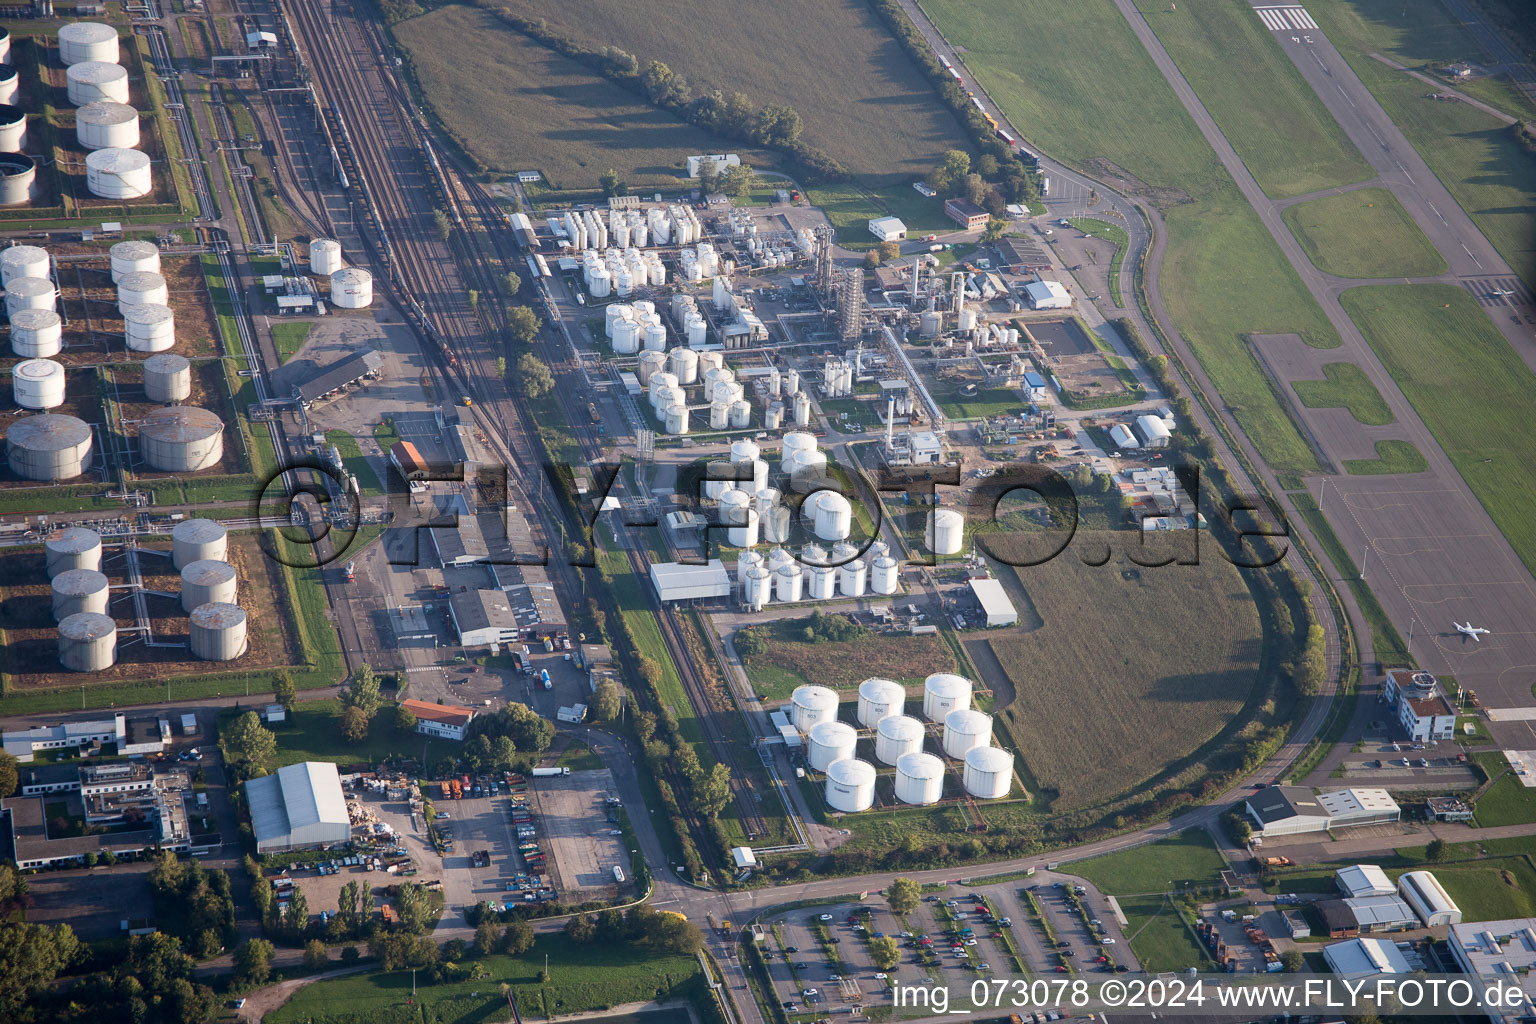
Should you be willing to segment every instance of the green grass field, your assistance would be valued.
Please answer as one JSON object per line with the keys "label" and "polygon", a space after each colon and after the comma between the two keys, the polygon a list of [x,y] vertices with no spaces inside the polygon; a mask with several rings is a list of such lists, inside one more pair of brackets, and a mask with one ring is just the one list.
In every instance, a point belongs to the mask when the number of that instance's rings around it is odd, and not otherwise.
{"label": "green grass field", "polygon": [[[1457,860],[1436,864],[1425,862],[1420,849],[1405,851],[1410,855],[1383,859],[1381,865],[1393,881],[1409,870],[1429,870],[1434,874],[1463,913],[1464,920],[1470,922],[1536,915],[1536,874],[1528,854],[1521,850],[1512,856],[1494,856],[1486,860]],[[1335,871],[1351,861],[1315,865],[1299,871],[1283,871],[1272,891],[1287,893],[1337,894]],[[1458,844],[1452,848],[1451,857],[1478,856],[1471,844]]]}
{"label": "green grass field", "polygon": [[1475,810],[1476,820],[1480,826],[1489,827],[1536,822],[1536,790],[1525,786],[1509,767],[1507,760],[1501,753],[1490,752],[1475,755],[1477,761],[1491,777],[1497,777],[1497,781],[1478,799]]}
{"label": "green grass field", "polygon": [[1128,943],[1146,972],[1183,971],[1191,967],[1211,969],[1209,957],[1182,920],[1174,903],[1159,897],[1117,899],[1127,920],[1126,934]]}
{"label": "green grass field", "polygon": [[894,186],[875,192],[853,183],[845,183],[811,187],[806,190],[807,199],[825,212],[836,230],[838,244],[855,251],[867,251],[878,244],[868,230],[868,221],[883,216],[897,216],[907,225],[909,236],[952,231],[957,226],[943,214],[942,202],[938,199],[928,199],[907,186],[904,195],[901,187]]}
{"label": "green grass field", "polygon": [[340,451],[346,471],[356,477],[362,493],[366,495],[378,495],[384,493],[384,486],[373,467],[363,454],[355,437],[345,431],[339,430],[330,430],[326,435],[328,441]]}
{"label": "green grass field", "polygon": [[1313,264],[1326,273],[1348,278],[1428,277],[1444,272],[1447,264],[1393,194],[1385,189],[1369,188],[1314,199],[1287,207],[1282,216]]}
{"label": "green grass field", "polygon": [[746,664],[748,676],[758,690],[772,700],[787,699],[795,687],[810,682],[841,689],[853,687],[867,678],[878,676],[918,686],[928,674],[957,671],[953,652],[941,636],[878,636],[868,633],[852,641],[808,643],[795,639],[794,632],[804,627],[804,619],[782,619],[764,626],[770,637],[769,649]]}
{"label": "green grass field", "polygon": [[1157,894],[1182,888],[1186,882],[1198,886],[1219,884],[1221,871],[1226,867],[1209,833],[1203,829],[1190,829],[1173,837],[1120,852],[1068,864],[1064,870],[1089,880],[1104,893],[1119,896],[1131,894]]}
{"label": "green grass field", "polygon": [[1340,300],[1458,470],[1527,566],[1536,570],[1536,511],[1529,498],[1536,490],[1536,465],[1529,456],[1536,444],[1536,378],[1489,321],[1475,299],[1463,289],[1451,285],[1361,287],[1344,292]]}
{"label": "green grass field", "polygon": [[1373,178],[1373,171],[1260,20],[1247,7],[1220,0],[1188,0],[1172,7],[1161,0],[1137,0],[1137,7],[1266,194],[1274,198],[1285,198]]}
{"label": "green grass field", "polygon": [[[333,762],[337,764],[376,763],[401,754],[418,756],[425,743],[427,761],[442,757],[456,757],[461,748],[457,743],[421,736],[414,732],[400,733],[392,724],[393,707],[386,707],[375,716],[366,739],[355,745],[346,745],[339,738],[342,706],[340,700],[329,698],[296,703],[286,722],[276,724],[272,729],[278,740],[278,766],[307,761]],[[252,708],[221,711],[221,722],[225,722]]]}
{"label": "green grass field", "polygon": [[1369,425],[1384,425],[1393,422],[1394,418],[1382,396],[1357,364],[1346,362],[1332,362],[1323,365],[1325,379],[1293,381],[1292,386],[1303,404],[1309,408],[1347,408],[1358,422]]}
{"label": "green grass field", "polygon": [[285,362],[301,348],[308,336],[313,325],[309,323],[289,323],[273,323],[270,328],[271,337],[277,350],[280,362]]}
{"label": "green grass field", "polygon": [[1344,460],[1344,467],[1347,473],[1354,475],[1386,475],[1419,473],[1427,470],[1427,461],[1412,443],[1394,439],[1376,441],[1376,459]]}

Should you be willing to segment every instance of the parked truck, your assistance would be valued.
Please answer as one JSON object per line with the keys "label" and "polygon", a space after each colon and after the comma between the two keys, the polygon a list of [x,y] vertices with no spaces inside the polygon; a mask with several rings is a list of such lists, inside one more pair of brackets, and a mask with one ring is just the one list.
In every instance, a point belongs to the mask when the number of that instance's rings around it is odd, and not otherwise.
{"label": "parked truck", "polygon": [[552,689],[552,682],[547,668],[540,671],[540,678],[541,684],[544,690],[548,691]]}
{"label": "parked truck", "polygon": [[532,770],[533,777],[545,777],[570,776],[570,770],[568,766],[557,766],[555,767],[539,767]]}

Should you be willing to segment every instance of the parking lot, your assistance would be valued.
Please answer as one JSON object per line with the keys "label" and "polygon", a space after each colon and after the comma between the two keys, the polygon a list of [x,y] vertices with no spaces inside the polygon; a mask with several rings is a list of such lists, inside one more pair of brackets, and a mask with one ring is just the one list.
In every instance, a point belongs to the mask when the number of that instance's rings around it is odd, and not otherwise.
{"label": "parking lot", "polygon": [[121,929],[122,920],[141,921],[153,918],[153,907],[147,875],[153,865],[148,861],[117,864],[111,868],[36,873],[27,877],[29,904],[25,919],[37,925],[69,924],[80,939],[90,941],[127,936]]}
{"label": "parking lot", "polygon": [[533,809],[540,839],[550,852],[552,882],[566,900],[579,901],[613,893],[618,883],[612,869],[620,867],[627,881],[631,871],[631,857],[616,823],[609,819],[606,798],[619,792],[608,769],[572,771],[570,775],[529,779],[529,805]]}

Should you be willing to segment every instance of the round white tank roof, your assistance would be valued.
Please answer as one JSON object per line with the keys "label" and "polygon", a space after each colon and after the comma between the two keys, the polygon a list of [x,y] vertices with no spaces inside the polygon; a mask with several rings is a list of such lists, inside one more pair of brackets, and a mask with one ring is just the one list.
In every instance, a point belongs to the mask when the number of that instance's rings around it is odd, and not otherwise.
{"label": "round white tank roof", "polygon": [[[839,699],[835,691],[825,687],[814,685],[802,685],[794,690],[791,698],[793,703],[802,706],[821,709],[836,708]],[[794,563],[787,563],[788,565],[799,566]]]}
{"label": "round white tank roof", "polygon": [[61,451],[89,442],[91,438],[90,426],[78,418],[69,415],[44,413],[26,417],[13,422],[6,433],[6,440],[12,445],[32,451]]}
{"label": "round white tank roof", "polygon": [[888,679],[877,677],[872,677],[861,682],[858,689],[858,695],[862,698],[879,703],[890,704],[905,700],[906,695],[905,690],[900,684]]}
{"label": "round white tank roof", "polygon": [[947,673],[937,673],[927,677],[925,681],[925,689],[943,696],[954,696],[972,691],[972,683],[964,677]]}
{"label": "round white tank roof", "polygon": [[942,777],[944,770],[943,762],[935,755],[925,752],[913,752],[902,755],[898,760],[896,767],[900,774],[917,779],[930,779]]}
{"label": "round white tank roof", "polygon": [[844,758],[829,765],[826,772],[828,778],[842,785],[851,787],[865,785],[872,785],[875,781],[877,773],[875,767],[868,762],[855,758]]}
{"label": "round white tank roof", "polygon": [[121,147],[112,147],[90,151],[86,157],[87,168],[115,175],[128,175],[148,169],[151,162],[148,155],[138,150]]}
{"label": "round white tank roof", "polygon": [[856,741],[857,735],[856,730],[851,726],[840,721],[830,720],[818,723],[810,729],[809,737],[811,741],[829,746],[835,746],[845,743],[851,743]]}
{"label": "round white tank roof", "polygon": [[215,586],[236,578],[236,571],[232,565],[225,561],[213,559],[204,559],[189,564],[181,570],[181,579],[184,584],[199,586]]}
{"label": "round white tank roof", "polygon": [[145,416],[139,428],[140,436],[164,442],[181,443],[200,441],[222,432],[225,425],[221,418],[208,410],[193,406],[176,406],[154,410]]}
{"label": "round white tank roof", "polygon": [[92,44],[101,43],[117,37],[118,33],[112,26],[97,22],[69,22],[59,28],[58,35],[60,42],[67,42],[73,44]]}
{"label": "round white tank roof", "polygon": [[904,742],[922,738],[925,732],[924,727],[920,721],[910,716],[904,715],[890,715],[880,720],[877,726],[878,735]]}
{"label": "round white tank roof", "polygon": [[89,612],[83,612],[69,615],[59,623],[59,634],[68,639],[82,641],[93,641],[114,633],[117,627],[114,619],[107,615]]}
{"label": "round white tank roof", "polygon": [[227,527],[215,520],[200,518],[182,520],[172,530],[173,541],[181,541],[185,543],[205,543],[226,537],[228,532]]}
{"label": "round white tank roof", "polygon": [[239,625],[246,620],[246,612],[239,605],[227,602],[209,602],[198,607],[189,614],[192,625],[207,629],[217,630]]}
{"label": "round white tank roof", "polygon": [[[161,252],[154,243],[142,240],[126,240],[117,243],[110,247],[109,252],[110,258],[125,261],[134,261],[151,260],[157,258]],[[120,152],[111,150],[101,152]]]}
{"label": "round white tank roof", "polygon": [[101,546],[101,537],[96,531],[83,527],[72,526],[56,530],[48,534],[45,539],[46,548],[53,551],[72,554],[92,550]]}
{"label": "round white tank roof", "polygon": [[1011,770],[1014,756],[1007,750],[992,746],[972,748],[965,756],[965,766],[988,772],[1006,772]]}
{"label": "round white tank roof", "polygon": [[951,710],[944,718],[944,728],[967,734],[990,734],[992,723],[992,717],[978,710],[966,708]]}
{"label": "round white tank roof", "polygon": [[156,326],[174,318],[174,312],[169,306],[161,303],[135,303],[122,306],[121,313],[125,321],[142,326]]}
{"label": "round white tank roof", "polygon": [[139,112],[130,105],[109,100],[97,100],[80,107],[76,113],[76,122],[104,126],[113,126],[139,120]]}

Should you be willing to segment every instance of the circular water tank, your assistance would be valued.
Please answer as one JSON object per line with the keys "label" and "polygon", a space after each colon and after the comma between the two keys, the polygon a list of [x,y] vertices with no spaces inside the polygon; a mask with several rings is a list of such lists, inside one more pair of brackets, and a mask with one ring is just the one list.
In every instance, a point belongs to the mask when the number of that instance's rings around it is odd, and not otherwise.
{"label": "circular water tank", "polygon": [[133,273],[159,273],[161,268],[161,256],[158,246],[151,242],[142,240],[126,240],[115,244],[109,250],[111,277],[114,283],[120,283],[125,275]]}
{"label": "circular water tank", "polygon": [[594,298],[604,298],[610,294],[612,282],[611,276],[605,267],[599,266],[593,268],[589,278],[588,285],[590,293]]}
{"label": "circular water tank", "polygon": [[912,805],[929,805],[937,802],[942,797],[944,769],[942,761],[935,755],[919,751],[905,754],[898,760],[896,766],[895,795],[900,802]]}
{"label": "circular water tank", "polygon": [[207,468],[218,463],[222,456],[223,421],[214,413],[196,406],[171,406],[153,410],[145,416],[139,427],[139,442],[140,452],[146,463],[154,469],[173,472],[190,472]]}
{"label": "circular water tank", "polygon": [[97,101],[108,101],[126,105],[129,100],[129,84],[127,71],[117,63],[102,61],[86,61],[69,66],[66,73],[68,101],[77,106],[84,106]]}
{"label": "circular water tank", "polygon": [[851,531],[852,513],[851,504],[842,494],[828,490],[822,490],[813,495],[810,502],[813,521],[813,529],[816,536],[823,541],[840,541],[846,539]]}
{"label": "circular water tank", "polygon": [[899,587],[899,566],[895,559],[883,556],[875,559],[871,566],[870,583],[870,589],[877,594],[888,595],[896,593]]}
{"label": "circular water tank", "polygon": [[24,358],[48,357],[58,354],[62,346],[62,321],[56,310],[20,310],[11,318],[11,346],[14,354]]}
{"label": "circular water tank", "polygon": [[611,338],[615,354],[625,355],[632,354],[640,349],[641,329],[639,323],[633,319],[621,319],[614,322]]}
{"label": "circular water tank", "polygon": [[667,362],[667,354],[660,352],[648,351],[640,353],[637,368],[637,378],[642,387],[647,386],[654,375],[659,372],[663,372]]}
{"label": "circular water tank", "polygon": [[775,596],[779,602],[797,602],[803,598],[804,572],[798,564],[793,562],[778,567],[775,571]]}
{"label": "circular water tank", "polygon": [[800,493],[807,494],[827,487],[828,479],[826,470],[828,459],[826,453],[819,450],[801,450],[794,455],[789,472],[792,489]]}
{"label": "circular water tank", "polygon": [[118,303],[120,312],[131,306],[144,305],[167,305],[169,297],[168,285],[164,276],[157,271],[132,271],[117,277]]}
{"label": "circular water tank", "polygon": [[110,199],[133,199],[148,195],[152,188],[151,162],[147,154],[131,148],[108,148],[92,151],[86,155],[86,186],[93,196]]}
{"label": "circular water tank", "polygon": [[664,419],[664,432],[670,435],[686,435],[689,430],[689,411],[686,405],[679,402],[674,402],[666,407]]}
{"label": "circular water tank", "polygon": [[53,282],[47,278],[31,277],[20,277],[12,280],[6,284],[6,305],[8,315],[13,317],[18,312],[25,310],[54,310],[57,294]]}
{"label": "circular water tank", "polygon": [[741,398],[729,404],[729,418],[730,426],[734,429],[744,429],[751,425],[751,406],[749,402]]}
{"label": "circular water tank", "polygon": [[975,747],[966,754],[963,781],[965,789],[972,796],[984,799],[999,799],[1007,796],[1011,790],[1014,758],[1011,752],[994,746]]}
{"label": "circular water tank", "polygon": [[92,437],[90,427],[83,421],[73,416],[41,413],[13,422],[7,432],[8,462],[12,471],[26,479],[47,482],[64,481],[78,476],[83,472],[91,449]]}
{"label": "circular water tank", "polygon": [[314,238],[309,245],[309,258],[310,270],[313,275],[329,277],[344,268],[342,247],[338,241],[330,238]]}
{"label": "circular water tank", "polygon": [[781,498],[781,493],[777,488],[769,487],[761,487],[754,492],[754,505],[760,513],[765,513],[777,505]]}
{"label": "circular water tank", "polygon": [[330,298],[334,306],[345,309],[359,309],[368,307],[373,300],[372,274],[362,268],[346,267],[332,273],[330,277]]}
{"label": "circular water tank", "polygon": [[224,602],[211,602],[196,607],[190,614],[190,642],[193,655],[199,659],[211,661],[227,661],[235,659],[245,653],[247,646],[247,613],[236,604]]}
{"label": "circular water tank", "polygon": [[906,697],[905,690],[900,684],[886,678],[872,677],[861,682],[858,688],[858,699],[857,718],[861,725],[872,728],[888,716],[902,716]]}
{"label": "circular water tank", "polygon": [[11,104],[0,104],[0,152],[9,153],[19,153],[27,144],[27,114],[24,108]]}
{"label": "circular water tank", "polygon": [[744,584],[749,571],[763,566],[765,562],[764,555],[754,550],[748,550],[742,552],[737,561],[737,581]]}
{"label": "circular water tank", "polygon": [[163,352],[175,345],[175,321],[174,312],[169,306],[162,303],[146,303],[126,306],[121,309],[125,332],[125,344],[129,350],[139,352]]}
{"label": "circular water tank", "polygon": [[142,363],[143,383],[146,396],[150,401],[163,403],[184,401],[191,395],[191,376],[190,363],[185,357],[167,352],[151,356]]}
{"label": "circular water tank", "polygon": [[848,597],[863,597],[868,585],[868,572],[866,564],[863,559],[855,558],[838,566],[838,588],[842,595]]}
{"label": "circular water tank", "polygon": [[958,329],[962,332],[969,332],[975,329],[978,321],[978,315],[974,310],[966,309],[961,312],[958,316]]}
{"label": "circular water tank", "polygon": [[664,418],[666,409],[674,405],[682,405],[685,401],[685,397],[681,388],[674,386],[662,388],[652,396],[653,411],[659,417]]}
{"label": "circular water tank", "polygon": [[854,757],[857,737],[856,731],[848,724],[838,721],[822,721],[812,728],[809,733],[807,747],[808,762],[813,769],[825,772],[833,762]]}
{"label": "circular water tank", "polygon": [[759,521],[757,512],[751,505],[751,497],[741,490],[731,489],[722,494],[720,501],[721,518],[728,528],[726,532],[728,544],[742,548],[750,548],[759,542]]}
{"label": "circular water tank", "polygon": [[914,718],[899,713],[882,718],[876,725],[876,758],[885,764],[894,765],[905,755],[922,751],[926,731],[921,722]]}
{"label": "circular water tank", "polygon": [[117,63],[120,57],[118,32],[111,25],[95,22],[72,22],[61,26],[58,33],[59,55],[62,64],[69,66],[89,61]]}
{"label": "circular water tank", "polygon": [[951,711],[970,708],[972,689],[972,683],[964,677],[947,673],[939,673],[928,676],[924,684],[923,715],[931,721],[942,722]]}
{"label": "circular water tank", "polygon": [[175,568],[180,570],[195,562],[206,560],[225,560],[227,553],[228,531],[224,524],[212,519],[193,518],[181,521],[172,529],[172,561]]}
{"label": "circular water tank", "polygon": [[749,608],[760,611],[769,601],[773,574],[763,567],[759,567],[748,570],[745,582],[745,600]]}
{"label": "circular water tank", "polygon": [[56,408],[64,403],[66,386],[64,366],[52,360],[39,358],[26,360],[15,365],[13,369],[13,399],[23,408],[37,410]]}
{"label": "circular water tank", "polygon": [[823,567],[814,567],[805,570],[806,588],[809,599],[814,600],[827,600],[833,597],[835,592],[836,570],[831,568]]}
{"label": "circular water tank", "polygon": [[72,526],[53,531],[47,535],[44,542],[46,573],[50,579],[62,573],[73,570],[99,571],[102,557],[102,544],[100,534],[88,528]]}
{"label": "circular water tank", "polygon": [[12,206],[24,204],[30,201],[36,178],[36,163],[32,157],[18,153],[0,153],[0,206]]}
{"label": "circular water tank", "polygon": [[203,605],[214,602],[234,603],[236,599],[238,583],[235,567],[226,561],[209,559],[189,563],[181,571],[181,603],[183,610],[189,613]]}
{"label": "circular water tank", "polygon": [[109,579],[98,570],[82,568],[62,571],[52,578],[52,613],[55,621],[61,622],[70,616],[81,613],[105,614],[108,608],[109,590]]}
{"label": "circular water tank", "polygon": [[695,311],[690,311],[684,319],[685,337],[687,345],[692,348],[696,348],[705,344],[707,340],[707,323],[700,314]]}
{"label": "circular water tank", "polygon": [[140,144],[140,124],[138,111],[128,104],[106,100],[97,100],[79,108],[76,113],[76,129],[77,139],[81,147],[90,150],[113,148],[134,148]]}
{"label": "circular water tank", "polygon": [[829,765],[827,769],[825,795],[827,803],[836,811],[850,813],[866,810],[873,804],[875,790],[876,772],[874,766],[865,761],[846,757]]}
{"label": "circular water tank", "polygon": [[41,247],[30,245],[13,245],[0,250],[0,283],[7,287],[16,279],[28,277],[43,279],[49,279],[51,271],[51,262],[48,252]]}
{"label": "circular water tank", "polygon": [[774,547],[769,551],[767,565],[771,571],[775,571],[780,567],[794,561],[793,556],[787,551],[781,547]]}
{"label": "circular water tank", "polygon": [[762,536],[768,543],[781,544],[788,542],[792,524],[792,513],[790,508],[784,505],[775,505],[764,512],[760,513]]}
{"label": "circular water tank", "polygon": [[[824,721],[836,721],[839,699],[837,693],[829,688],[817,685],[801,685],[792,692],[790,718],[791,724],[802,733],[808,733],[816,725]],[[778,569],[790,566],[799,567],[791,561]]]}
{"label": "circular water tank", "polygon": [[698,354],[691,349],[683,348],[672,349],[667,358],[668,368],[671,373],[678,378],[679,383],[685,385],[692,384],[697,380],[698,372]]}
{"label": "circular water tank", "polygon": [[943,745],[946,754],[953,758],[961,758],[975,748],[991,745],[992,717],[982,712],[967,708],[958,708],[947,713],[944,718]]}
{"label": "circular water tank", "polygon": [[940,555],[954,555],[962,549],[964,538],[964,517],[958,511],[946,509],[936,509],[928,513],[925,534],[925,543],[930,550]]}
{"label": "circular water tank", "polygon": [[790,473],[793,468],[795,456],[802,451],[815,451],[817,446],[816,438],[812,434],[801,432],[789,432],[784,435],[780,464],[780,472]]}
{"label": "circular water tank", "polygon": [[113,619],[105,614],[82,613],[67,618],[59,624],[59,659],[64,668],[78,672],[101,672],[115,664],[117,627]]}

